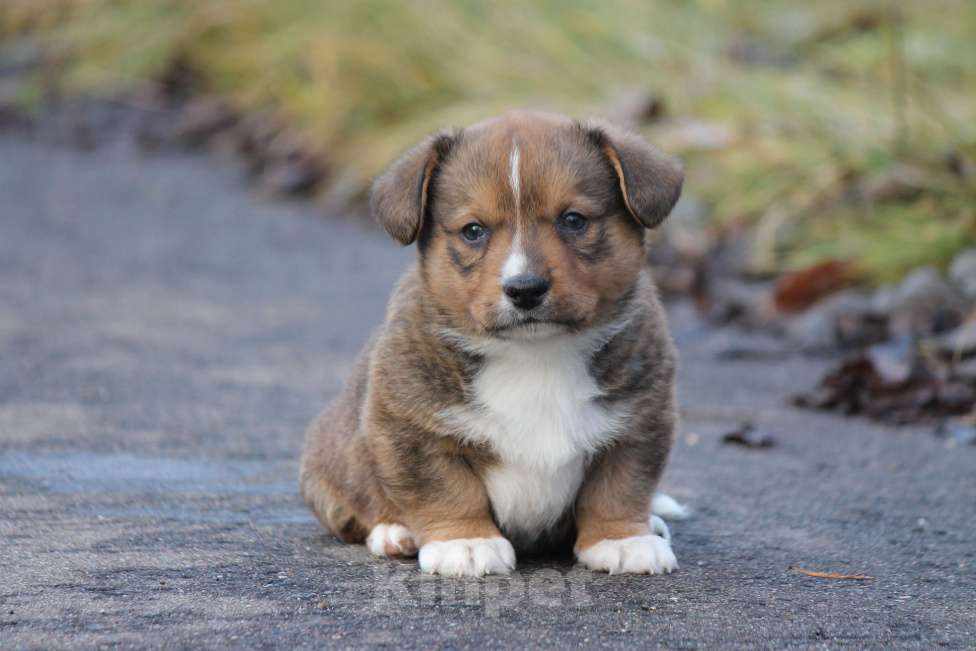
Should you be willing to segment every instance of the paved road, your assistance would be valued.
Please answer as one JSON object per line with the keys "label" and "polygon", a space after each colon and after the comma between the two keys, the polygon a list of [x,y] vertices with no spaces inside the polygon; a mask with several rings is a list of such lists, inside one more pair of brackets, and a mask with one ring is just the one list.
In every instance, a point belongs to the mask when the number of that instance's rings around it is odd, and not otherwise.
{"label": "paved road", "polygon": [[[565,558],[526,561],[514,577],[462,582],[419,576],[413,563],[375,562],[361,548],[340,545],[322,534],[296,496],[295,476],[304,426],[338,388],[354,354],[382,313],[386,293],[411,254],[353,223],[317,218],[309,207],[267,203],[246,191],[232,172],[205,160],[179,157],[144,158],[115,149],[85,154],[6,139],[0,150],[0,648],[257,647],[306,648],[380,646],[470,648],[487,646],[698,647],[974,647],[976,630],[976,448],[948,449],[926,431],[896,431],[786,408],[783,397],[814,382],[821,365],[800,359],[717,363],[712,353],[717,338],[679,307],[671,314],[684,359],[680,385],[685,423],[664,487],[697,510],[694,518],[673,527],[681,571],[665,577],[609,577],[576,570]],[[759,452],[720,445],[720,433],[745,418],[756,420],[779,437],[780,446]],[[870,574],[870,582],[830,581],[791,573],[789,566]]]}

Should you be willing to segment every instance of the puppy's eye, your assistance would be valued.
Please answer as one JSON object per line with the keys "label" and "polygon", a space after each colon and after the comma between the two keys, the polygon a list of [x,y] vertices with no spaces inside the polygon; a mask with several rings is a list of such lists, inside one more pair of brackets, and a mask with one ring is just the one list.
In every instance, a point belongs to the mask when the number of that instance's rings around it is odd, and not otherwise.
{"label": "puppy's eye", "polygon": [[487,234],[487,230],[480,224],[472,222],[464,226],[461,230],[462,237],[467,241],[471,243],[476,243],[482,241]]}
{"label": "puppy's eye", "polygon": [[588,220],[578,212],[569,211],[564,213],[556,220],[556,224],[559,229],[569,233],[577,234],[582,232],[587,228]]}

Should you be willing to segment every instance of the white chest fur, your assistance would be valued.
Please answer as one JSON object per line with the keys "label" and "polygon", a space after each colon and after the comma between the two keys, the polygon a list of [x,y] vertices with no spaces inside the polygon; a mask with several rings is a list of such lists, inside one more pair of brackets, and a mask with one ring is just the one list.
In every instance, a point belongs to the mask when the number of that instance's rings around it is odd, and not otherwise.
{"label": "white chest fur", "polygon": [[587,369],[596,336],[567,335],[539,340],[517,341],[495,341],[480,345],[478,352],[484,356],[484,365],[473,381],[474,399],[470,405],[452,410],[448,416],[456,430],[468,440],[488,443],[500,457],[501,463],[490,470],[484,479],[496,518],[506,534],[532,538],[553,525],[572,503],[581,484],[586,456],[597,450],[613,437],[623,419],[623,415],[607,409],[593,400],[600,396],[600,390]]}

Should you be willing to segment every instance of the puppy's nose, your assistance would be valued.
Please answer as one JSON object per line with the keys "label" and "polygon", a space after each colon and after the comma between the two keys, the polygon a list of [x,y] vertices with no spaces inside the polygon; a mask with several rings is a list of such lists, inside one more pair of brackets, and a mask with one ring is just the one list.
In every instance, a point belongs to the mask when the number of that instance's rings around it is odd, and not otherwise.
{"label": "puppy's nose", "polygon": [[531,310],[541,303],[545,295],[549,291],[550,285],[546,279],[540,276],[532,274],[521,274],[503,281],[503,291],[518,309]]}

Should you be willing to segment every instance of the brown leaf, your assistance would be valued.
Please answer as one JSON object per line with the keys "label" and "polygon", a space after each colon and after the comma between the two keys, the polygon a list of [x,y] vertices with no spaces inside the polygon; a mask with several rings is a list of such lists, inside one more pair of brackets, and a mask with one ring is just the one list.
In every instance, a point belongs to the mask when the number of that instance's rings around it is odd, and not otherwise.
{"label": "brown leaf", "polygon": [[773,304],[781,313],[796,313],[804,310],[825,296],[859,281],[863,276],[863,272],[857,264],[851,261],[831,260],[782,276],[777,283],[773,295]]}
{"label": "brown leaf", "polygon": [[835,410],[849,415],[861,414],[878,421],[899,425],[914,423],[930,423],[934,420],[971,413],[976,407],[976,389],[971,382],[936,357],[923,355],[909,335],[846,358],[824,376],[819,385],[812,390],[793,397],[793,405],[807,408]]}
{"label": "brown leaf", "polygon": [[861,581],[874,579],[873,577],[863,574],[850,574],[834,572],[827,572],[810,570],[796,566],[790,566],[788,569],[810,577],[837,580],[856,580]]}

